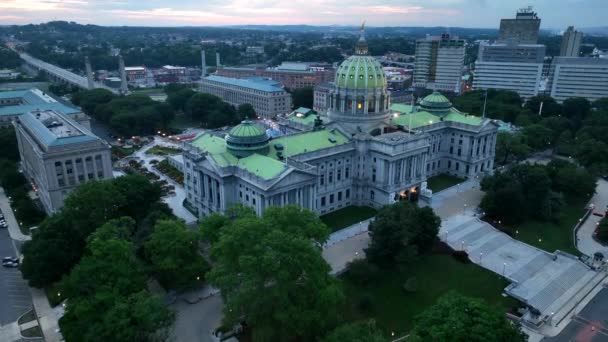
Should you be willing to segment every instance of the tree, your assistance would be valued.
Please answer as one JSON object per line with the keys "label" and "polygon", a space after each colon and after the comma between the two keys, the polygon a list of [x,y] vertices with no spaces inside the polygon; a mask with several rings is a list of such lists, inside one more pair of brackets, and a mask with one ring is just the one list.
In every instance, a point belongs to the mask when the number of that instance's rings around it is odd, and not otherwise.
{"label": "tree", "polygon": [[608,220],[605,218],[603,218],[598,226],[597,231],[597,236],[596,234],[597,239],[604,243],[608,243]]}
{"label": "tree", "polygon": [[534,150],[543,150],[551,148],[551,143],[553,139],[553,134],[552,130],[542,125],[538,124],[534,124],[524,127],[523,132],[524,136],[525,135],[528,146]]}
{"label": "tree", "polygon": [[585,169],[567,161],[561,160],[552,160],[547,166],[549,176],[552,181],[552,186],[553,190],[572,196],[572,195],[584,197],[594,193],[596,188],[596,179]]}
{"label": "tree", "polygon": [[255,110],[251,104],[247,103],[243,103],[238,106],[237,111],[238,117],[241,119],[254,119],[256,118],[256,114]]}
{"label": "tree", "polygon": [[313,107],[314,95],[314,91],[312,87],[304,87],[297,89],[293,90],[292,94],[292,107],[295,109],[300,107],[311,108]]}
{"label": "tree", "polygon": [[163,336],[172,321],[172,315],[159,298],[145,291],[146,278],[135,257],[133,245],[129,238],[135,225],[131,218],[121,218],[108,222],[91,235],[87,243],[87,253],[64,279],[60,286],[65,297],[69,298],[65,314],[59,321],[62,332],[66,340],[91,341],[105,340],[110,341],[146,341]]}
{"label": "tree", "polygon": [[346,341],[355,342],[386,342],[389,340],[384,337],[380,329],[376,325],[374,320],[370,320],[368,321],[361,321],[342,325],[334,330],[321,341],[324,342],[342,342]]}
{"label": "tree", "polygon": [[440,220],[429,207],[419,208],[408,202],[402,201],[382,208],[373,222],[369,225],[369,229],[371,241],[369,246],[365,251],[368,258],[373,262],[391,262],[404,263],[409,261],[416,256],[427,252],[431,249],[439,230]]}
{"label": "tree", "polygon": [[173,92],[169,92],[165,90],[167,93],[167,97],[166,102],[171,105],[174,110],[179,111],[186,112],[186,106],[189,100],[192,96],[196,94],[196,92],[189,88],[184,88]]}
{"label": "tree", "polygon": [[77,105],[83,108],[84,112],[94,117],[95,110],[97,106],[108,103],[117,96],[112,93],[108,89],[97,88],[90,90],[86,90],[75,93],[72,97],[72,102]]}
{"label": "tree", "polygon": [[208,120],[211,113],[218,108],[219,104],[223,101],[218,97],[210,94],[204,93],[198,93],[190,97],[186,104],[186,112],[191,116],[192,120],[196,120],[201,123],[201,125],[205,124]]}
{"label": "tree", "polygon": [[525,102],[524,108],[528,110],[534,114],[538,114],[540,111],[540,107],[541,103],[543,104],[541,116],[543,117],[552,116],[557,116],[562,114],[562,106],[558,103],[551,97],[548,95],[538,95],[530,98]]}
{"label": "tree", "polygon": [[[211,255],[215,261],[213,269],[208,274],[209,282],[221,290],[225,305],[224,309],[225,321],[229,326],[244,319],[252,328],[253,341],[282,340],[310,340],[318,337],[318,333],[336,322],[339,308],[345,298],[336,279],[329,274],[330,268],[321,255],[321,246],[328,235],[328,229],[313,212],[293,206],[283,208],[269,207],[260,218],[255,216],[250,209],[242,212],[244,216],[233,218],[228,225],[220,230],[218,241],[213,244]],[[316,228],[311,232],[310,227]]]}
{"label": "tree", "polygon": [[61,279],[82,257],[88,237],[99,227],[110,220],[124,216],[130,216],[137,222],[144,218],[149,209],[160,200],[160,190],[157,185],[151,183],[143,176],[130,175],[111,180],[89,182],[79,186],[67,197],[61,210],[43,221],[39,228],[33,236],[31,241],[26,242],[23,249],[24,259],[21,267],[24,278],[28,279],[30,286],[41,287],[47,286]]}
{"label": "tree", "polygon": [[430,307],[416,317],[413,328],[408,339],[413,342],[434,341],[474,342],[493,341],[526,342],[528,337],[521,331],[518,325],[510,322],[506,319],[503,313],[486,304],[483,300],[465,297],[455,292],[449,292],[440,298],[435,305]]}
{"label": "tree", "polygon": [[17,144],[17,140],[15,132],[13,126],[8,127],[0,127],[0,146],[3,146],[0,150],[0,160],[4,159],[14,161],[19,161],[19,152]]}
{"label": "tree", "polygon": [[208,271],[209,267],[201,256],[198,251],[198,234],[188,229],[182,221],[172,220],[160,220],[156,224],[152,233],[144,246],[146,256],[150,263],[161,284],[168,288],[180,290],[185,290],[202,283],[205,273]]}
{"label": "tree", "polygon": [[21,64],[21,60],[19,55],[15,52],[14,51],[4,47],[0,47],[0,69],[13,69],[19,67]]}
{"label": "tree", "polygon": [[497,136],[496,145],[496,158],[497,162],[504,165],[512,159],[516,161],[524,160],[530,154],[530,149],[524,141],[525,139],[521,133],[515,133],[499,132]]}

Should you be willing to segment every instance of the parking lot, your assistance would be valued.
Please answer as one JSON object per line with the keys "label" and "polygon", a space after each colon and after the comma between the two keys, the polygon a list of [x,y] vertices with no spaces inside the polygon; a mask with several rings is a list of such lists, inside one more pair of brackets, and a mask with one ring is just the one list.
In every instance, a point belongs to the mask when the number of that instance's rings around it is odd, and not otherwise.
{"label": "parking lot", "polygon": [[[18,268],[10,268],[0,267],[0,325],[4,325],[16,321],[19,316],[24,313],[32,307],[31,295],[25,281],[24,281]],[[0,257],[12,256],[16,256],[13,246],[12,241],[9,236],[6,228],[0,228]]]}
{"label": "parking lot", "polygon": [[602,289],[568,325],[563,329],[559,335],[549,338],[544,338],[541,342],[568,342],[572,341],[581,342],[604,342],[608,341],[608,289]]}

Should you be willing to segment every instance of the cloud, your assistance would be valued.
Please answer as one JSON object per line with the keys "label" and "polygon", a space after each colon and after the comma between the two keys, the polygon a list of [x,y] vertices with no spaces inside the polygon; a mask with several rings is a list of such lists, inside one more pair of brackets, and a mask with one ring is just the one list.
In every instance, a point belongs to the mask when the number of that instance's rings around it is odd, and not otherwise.
{"label": "cloud", "polygon": [[114,10],[106,10],[105,12],[113,16],[129,19],[154,21],[158,20],[169,21],[183,21],[184,23],[197,24],[211,24],[215,22],[221,23],[222,20],[228,18],[226,16],[209,11],[180,10],[169,8],[153,8],[155,9],[143,10],[124,10],[120,9]]}
{"label": "cloud", "polygon": [[86,0],[0,0],[0,9],[12,10],[31,11],[49,11],[70,10],[77,9],[73,6],[81,6],[89,4]]}

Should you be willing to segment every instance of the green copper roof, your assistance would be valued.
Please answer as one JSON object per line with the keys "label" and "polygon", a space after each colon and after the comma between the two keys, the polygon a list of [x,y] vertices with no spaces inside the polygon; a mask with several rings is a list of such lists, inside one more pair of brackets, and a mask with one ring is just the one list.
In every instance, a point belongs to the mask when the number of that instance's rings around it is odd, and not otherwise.
{"label": "green copper roof", "polygon": [[283,146],[283,156],[288,157],[344,144],[349,142],[348,138],[339,132],[326,129],[304,133],[285,136],[270,141],[270,149],[266,154],[254,153],[246,157],[239,159],[227,150],[226,141],[219,137],[206,133],[201,134],[191,142],[192,145],[209,154],[215,163],[220,167],[235,166],[254,174],[264,179],[271,179],[280,175],[288,167],[278,157],[275,145],[279,144]]}
{"label": "green copper roof", "polygon": [[241,123],[233,128],[229,131],[229,135],[235,137],[255,137],[259,136],[266,135],[266,131],[262,126],[246,120]]}
{"label": "green copper roof", "polygon": [[366,89],[381,88],[386,86],[386,78],[381,65],[374,57],[363,55],[354,55],[345,60],[338,68],[336,72],[335,82],[338,88],[359,89]]}
{"label": "green copper roof", "polygon": [[422,103],[424,103],[430,105],[435,105],[439,104],[440,105],[444,105],[449,104],[451,107],[451,104],[449,100],[443,95],[439,92],[438,91],[434,91],[434,92],[423,98]]}
{"label": "green copper roof", "polygon": [[315,118],[316,120],[316,115],[311,114],[303,117],[299,117],[296,115],[290,115],[287,120],[298,123],[305,125],[310,125],[314,124]]}
{"label": "green copper roof", "polygon": [[348,143],[349,141],[348,137],[335,130],[330,130],[325,129],[321,130],[298,134],[288,135],[270,141],[270,148],[269,157],[278,158],[277,155],[276,145],[279,144],[283,146],[283,156],[288,157],[315,151],[340,145]]}
{"label": "green copper roof", "polygon": [[[421,127],[431,124],[441,122],[441,117],[423,110],[411,112],[411,105],[397,104],[392,104],[391,108],[392,111],[398,114],[392,118],[392,124],[408,127],[411,121],[411,129],[415,129]],[[461,112],[454,108],[450,108],[449,112],[443,117],[443,121],[460,123],[477,126],[483,122],[483,119],[479,117],[466,114]]]}

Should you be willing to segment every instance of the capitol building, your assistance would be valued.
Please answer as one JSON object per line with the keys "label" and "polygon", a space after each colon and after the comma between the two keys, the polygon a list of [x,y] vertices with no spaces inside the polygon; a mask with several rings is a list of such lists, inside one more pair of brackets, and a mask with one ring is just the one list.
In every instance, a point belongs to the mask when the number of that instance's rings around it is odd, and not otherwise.
{"label": "capitol building", "polygon": [[430,94],[414,105],[392,104],[385,74],[379,62],[369,54],[363,31],[355,49],[355,54],[347,59],[337,68],[334,88],[329,92],[327,116],[322,118],[310,113],[296,111],[279,122],[283,135],[273,138],[268,136],[264,127],[251,121],[244,121],[222,136],[209,132],[202,133],[185,145],[183,166],[185,187],[187,192],[186,203],[202,217],[214,212],[221,212],[238,203],[251,207],[260,215],[267,207],[296,204],[322,215],[350,205],[379,207],[399,201],[417,201],[421,195],[428,198],[433,194],[426,188],[426,178],[443,172],[462,177],[475,177],[492,171],[498,125],[493,121],[459,112],[445,96],[437,92]]}

